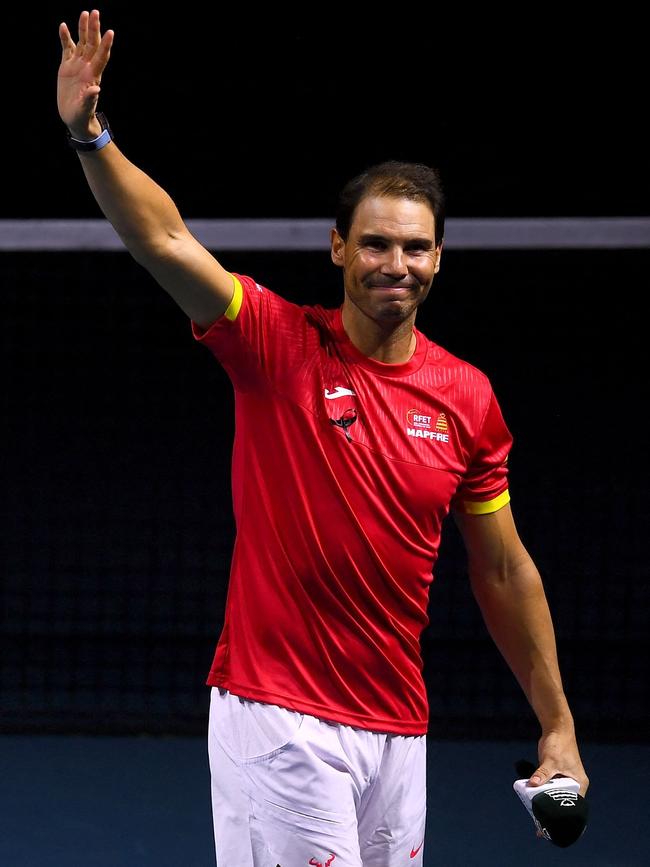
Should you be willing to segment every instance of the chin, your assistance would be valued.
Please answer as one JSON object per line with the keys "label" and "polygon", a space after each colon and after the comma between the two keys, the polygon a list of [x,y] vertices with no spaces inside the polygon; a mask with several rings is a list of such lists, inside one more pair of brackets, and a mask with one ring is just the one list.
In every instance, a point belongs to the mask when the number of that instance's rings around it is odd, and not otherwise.
{"label": "chin", "polygon": [[412,315],[419,305],[413,303],[413,300],[403,300],[395,300],[373,305],[374,318],[387,319],[391,320],[398,319],[405,319]]}
{"label": "chin", "polygon": [[399,323],[407,320],[413,311],[394,307],[391,309],[384,309],[380,311],[376,311],[372,317],[376,322],[391,323]]}

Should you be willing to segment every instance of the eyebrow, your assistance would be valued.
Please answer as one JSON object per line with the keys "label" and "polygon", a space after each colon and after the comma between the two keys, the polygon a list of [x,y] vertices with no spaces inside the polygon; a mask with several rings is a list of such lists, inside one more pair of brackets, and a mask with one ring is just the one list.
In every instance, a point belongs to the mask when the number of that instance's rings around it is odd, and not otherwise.
{"label": "eyebrow", "polygon": [[[417,245],[427,249],[432,249],[434,246],[434,242],[428,237],[414,236],[409,238],[404,242],[405,246]],[[360,243],[371,243],[379,241],[388,243],[392,243],[394,239],[393,238],[376,233],[366,233],[360,236]]]}

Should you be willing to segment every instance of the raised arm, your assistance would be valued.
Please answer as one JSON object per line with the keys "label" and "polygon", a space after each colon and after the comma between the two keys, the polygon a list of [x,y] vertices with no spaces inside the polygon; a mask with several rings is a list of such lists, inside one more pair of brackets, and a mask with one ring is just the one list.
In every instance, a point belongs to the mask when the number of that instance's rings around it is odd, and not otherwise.
{"label": "raised arm", "polygon": [[553,626],[540,575],[518,536],[510,508],[507,504],[495,513],[480,515],[454,514],[468,553],[471,586],[489,632],[524,691],[539,721],[542,731],[538,749],[539,767],[531,778],[532,784],[542,784],[557,773],[563,773],[579,781],[584,796],[589,783],[578,752],[572,716],[564,693],[558,664]]}
{"label": "raised arm", "polygon": [[[136,260],[146,268],[187,314],[205,329],[224,313],[232,299],[233,283],[231,276],[203,246],[190,234],[170,196],[124,156],[113,141],[98,151],[78,152],[89,185],[101,209]],[[60,25],[59,32],[62,49],[62,58],[58,75],[58,109],[73,138],[83,141],[95,139],[102,131],[95,114],[102,76],[110,55],[114,34],[110,29],[101,37],[99,11],[80,14],[78,40],[76,45],[65,22]]]}

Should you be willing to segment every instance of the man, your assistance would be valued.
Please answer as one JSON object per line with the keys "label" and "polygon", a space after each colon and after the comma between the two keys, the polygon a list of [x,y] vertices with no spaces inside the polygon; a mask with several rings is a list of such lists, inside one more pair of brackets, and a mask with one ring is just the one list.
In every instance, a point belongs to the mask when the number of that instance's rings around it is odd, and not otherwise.
{"label": "man", "polygon": [[81,13],[76,45],[64,23],[59,27],[63,53],[58,82],[58,108],[99,205],[133,255],[190,316],[195,337],[215,354],[233,381],[237,401],[232,485],[237,529],[225,623],[208,681],[213,686],[209,730],[216,849],[219,867],[317,865],[391,867],[422,864],[425,823],[425,741],[428,713],[419,646],[443,519],[452,507],[467,548],[472,587],[490,632],[524,690],[540,722],[539,765],[532,782],[539,785],[561,771],[588,787],[558,669],[553,629],[539,574],[518,538],[509,504],[506,461],[511,439],[486,376],[426,339],[413,325],[440,265],[444,219],[443,199],[436,172],[421,165],[389,163],[374,167],[345,187],[331,238],[331,255],[344,277],[344,302],[339,310],[294,306],[248,277],[230,274],[191,236],[169,196],[121,154],[102,115],[95,114],[101,77],[109,57],[114,33],[100,34],[99,12]]}

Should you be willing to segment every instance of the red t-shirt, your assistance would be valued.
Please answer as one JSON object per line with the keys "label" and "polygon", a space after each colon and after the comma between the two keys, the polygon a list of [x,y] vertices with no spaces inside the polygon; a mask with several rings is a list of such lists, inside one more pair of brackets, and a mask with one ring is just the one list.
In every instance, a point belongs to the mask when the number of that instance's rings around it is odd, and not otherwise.
{"label": "red t-shirt", "polygon": [[420,636],[427,623],[427,601],[443,520],[451,507],[470,512],[494,512],[508,501],[506,459],[512,441],[486,376],[416,332],[417,348],[406,364],[386,364],[366,357],[349,341],[342,326],[341,310],[293,305],[247,277],[234,277],[236,292],[228,311],[205,332],[194,325],[194,335],[214,353],[229,375],[235,390],[236,425],[232,469],[233,502],[237,528],[224,625],[207,683],[242,697],[273,704],[329,720],[380,732],[417,735],[427,731],[428,705],[422,674]]}

